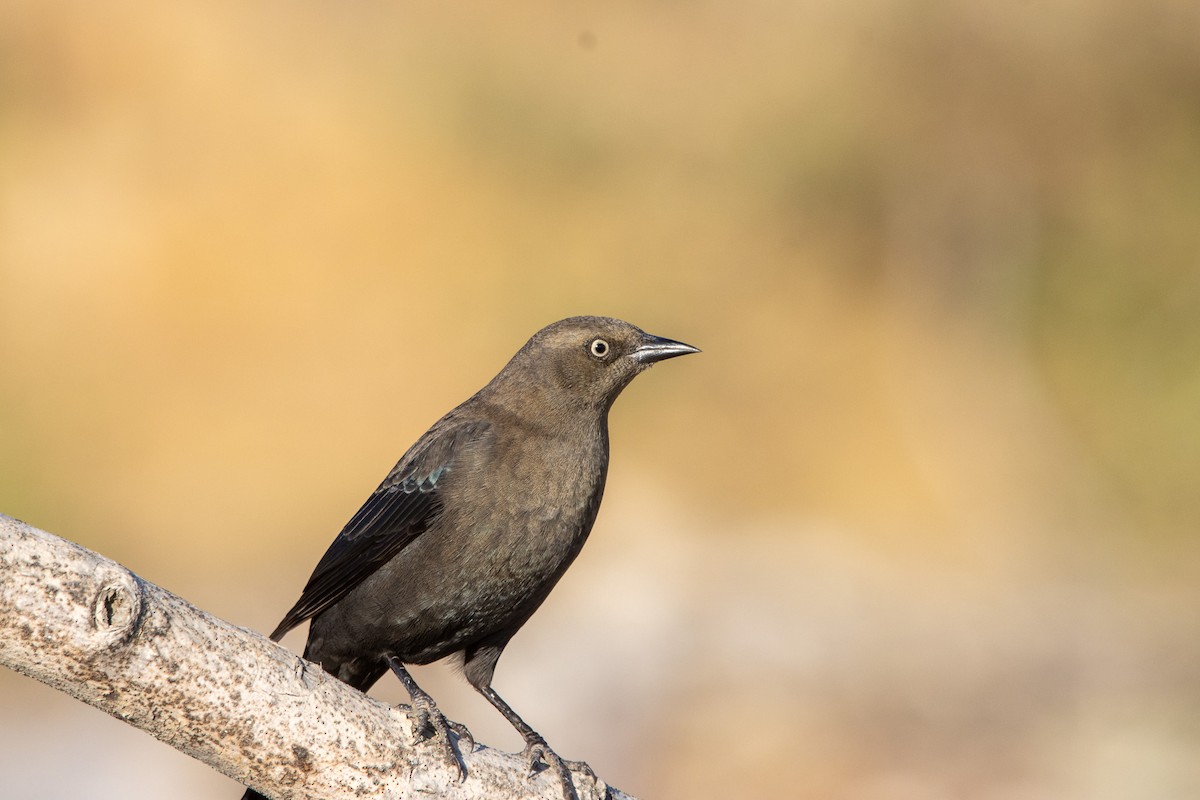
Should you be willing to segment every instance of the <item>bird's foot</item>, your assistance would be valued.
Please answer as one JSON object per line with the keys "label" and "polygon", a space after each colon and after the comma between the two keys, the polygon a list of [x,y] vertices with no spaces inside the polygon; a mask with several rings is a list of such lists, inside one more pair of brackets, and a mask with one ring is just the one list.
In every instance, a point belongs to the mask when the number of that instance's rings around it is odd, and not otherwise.
{"label": "bird's foot", "polygon": [[583,761],[567,760],[563,761],[571,773],[580,773],[584,775],[591,781],[599,781],[599,778],[589,764]]}
{"label": "bird's foot", "polygon": [[[553,751],[542,737],[537,736],[527,740],[527,745],[522,755],[528,765],[528,774],[531,778],[544,768],[552,769],[558,776],[563,790],[564,800],[579,800],[571,772],[579,772],[585,774],[590,780],[595,781],[596,777],[590,766],[583,762],[564,760]],[[540,761],[545,767],[538,767]]]}
{"label": "bird's foot", "polygon": [[461,749],[457,751],[451,733],[456,734],[460,747],[465,740],[468,753],[474,750],[474,739],[465,725],[447,719],[429,695],[417,685],[396,655],[389,653],[385,655],[385,661],[402,683],[410,695],[411,703],[408,715],[413,724],[415,733],[428,739],[437,738],[440,743],[439,751],[444,762],[458,773],[460,782],[466,780],[466,768],[461,756]]}
{"label": "bird's foot", "polygon": [[466,769],[459,752],[456,748],[451,733],[457,737],[459,749],[465,741],[467,752],[473,752],[475,743],[472,735],[465,725],[448,719],[436,706],[428,696],[423,694],[414,697],[408,715],[414,726],[414,731],[428,739],[438,739],[440,744],[439,749],[443,759],[450,767],[458,773],[460,782],[466,780]]}

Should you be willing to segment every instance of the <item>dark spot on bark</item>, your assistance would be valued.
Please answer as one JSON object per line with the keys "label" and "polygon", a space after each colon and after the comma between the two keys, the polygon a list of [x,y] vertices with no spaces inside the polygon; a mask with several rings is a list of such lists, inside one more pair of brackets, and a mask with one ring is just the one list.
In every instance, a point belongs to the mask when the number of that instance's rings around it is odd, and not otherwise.
{"label": "dark spot on bark", "polygon": [[296,766],[304,772],[310,772],[314,769],[311,760],[311,755],[307,748],[297,745],[293,745],[292,750]]}

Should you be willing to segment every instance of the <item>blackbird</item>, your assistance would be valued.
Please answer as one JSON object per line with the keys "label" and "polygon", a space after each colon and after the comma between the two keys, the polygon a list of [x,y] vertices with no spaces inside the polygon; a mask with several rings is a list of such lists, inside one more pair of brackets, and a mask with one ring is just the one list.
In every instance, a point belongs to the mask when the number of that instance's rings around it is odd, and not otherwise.
{"label": "blackbird", "polygon": [[[608,414],[615,399],[632,379],[659,361],[700,351],[688,344],[652,335],[618,319],[582,315],[562,320],[539,330],[485,387],[437,421],[406,453],[342,530],[319,561],[300,598],[270,635],[275,641],[306,620],[311,620],[304,656],[337,678],[365,692],[390,669],[409,692],[418,729],[439,741],[438,753],[466,777],[451,734],[474,746],[466,727],[447,719],[404,667],[450,657],[458,662],[466,678],[522,735],[531,776],[540,761],[556,773],[567,800],[578,800],[570,769],[589,771],[586,765],[565,762],[491,687],[495,666],[509,640],[537,609],[579,553],[594,523],[603,493],[609,457]],[[263,797],[248,789],[243,800]]]}

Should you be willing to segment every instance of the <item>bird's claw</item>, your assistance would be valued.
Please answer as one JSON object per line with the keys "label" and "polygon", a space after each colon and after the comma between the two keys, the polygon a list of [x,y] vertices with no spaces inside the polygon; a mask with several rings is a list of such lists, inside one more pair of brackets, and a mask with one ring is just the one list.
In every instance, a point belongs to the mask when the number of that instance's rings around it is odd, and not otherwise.
{"label": "bird's claw", "polygon": [[465,741],[466,745],[466,750],[469,754],[475,750],[475,741],[472,734],[464,724],[443,718],[448,726],[456,735],[458,739],[460,749]]}
{"label": "bird's claw", "polygon": [[528,777],[533,778],[540,770],[537,765],[540,761],[558,774],[563,790],[564,800],[579,800],[571,773],[573,769],[583,772],[593,778],[595,777],[590,767],[582,762],[567,762],[550,749],[544,739],[538,737],[529,740],[525,749],[522,754],[528,766]]}
{"label": "bird's claw", "polygon": [[438,738],[443,759],[458,773],[460,783],[466,779],[466,768],[450,734],[454,733],[458,740],[460,749],[464,741],[468,752],[473,752],[475,744],[473,737],[464,724],[449,720],[435,705],[415,698],[408,715],[414,726],[414,731],[428,739]]}
{"label": "bird's claw", "polygon": [[583,761],[564,760],[564,763],[570,772],[583,774],[590,782],[598,782],[599,778],[589,764]]}

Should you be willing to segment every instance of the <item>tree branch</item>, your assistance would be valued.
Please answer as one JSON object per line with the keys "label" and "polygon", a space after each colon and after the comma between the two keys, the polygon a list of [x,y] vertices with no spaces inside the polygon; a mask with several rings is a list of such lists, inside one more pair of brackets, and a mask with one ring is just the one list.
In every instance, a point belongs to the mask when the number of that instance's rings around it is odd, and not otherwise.
{"label": "tree branch", "polygon": [[[337,797],[397,798],[426,793],[448,798],[561,798],[561,786],[549,771],[527,779],[521,758],[485,747],[462,753],[468,774],[462,783],[415,733],[406,713],[364,695],[263,636],[220,620],[96,553],[0,513],[0,664],[47,684],[135,726],[230,777],[278,800],[330,800]],[[580,797],[633,800],[605,783],[574,774]]]}

